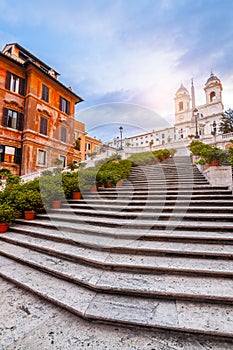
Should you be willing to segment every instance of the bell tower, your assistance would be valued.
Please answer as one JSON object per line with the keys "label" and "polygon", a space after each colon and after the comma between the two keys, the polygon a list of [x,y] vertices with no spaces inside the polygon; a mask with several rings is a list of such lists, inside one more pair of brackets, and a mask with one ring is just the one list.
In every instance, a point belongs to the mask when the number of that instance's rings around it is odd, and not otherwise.
{"label": "bell tower", "polygon": [[179,89],[178,89],[174,98],[175,104],[175,124],[177,124],[185,122],[189,120],[190,120],[190,104],[191,100],[190,95],[188,91],[184,86],[182,83]]}
{"label": "bell tower", "polygon": [[212,71],[207,81],[204,88],[206,95],[206,104],[209,105],[209,104],[222,103],[222,85],[220,80]]}

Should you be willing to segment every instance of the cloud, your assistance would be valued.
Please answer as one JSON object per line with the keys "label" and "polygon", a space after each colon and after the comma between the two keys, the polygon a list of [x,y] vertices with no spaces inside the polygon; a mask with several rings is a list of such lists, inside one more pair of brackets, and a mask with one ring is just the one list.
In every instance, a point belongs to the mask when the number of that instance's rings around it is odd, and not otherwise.
{"label": "cloud", "polygon": [[[194,77],[197,90],[197,102],[205,97],[202,89],[211,69],[222,79],[228,101],[230,97],[233,72],[233,43],[231,39],[233,35],[232,15],[233,3],[227,0],[193,0],[150,0],[126,1],[88,0],[84,1],[70,0],[66,2],[60,0],[54,1],[41,0],[39,6],[37,1],[0,0],[0,19],[4,28],[0,34],[0,39],[4,46],[4,35],[7,41],[17,41],[61,73],[61,80],[84,98],[85,102],[77,105],[77,114],[88,107],[113,102],[122,102],[135,104],[153,109],[156,113],[164,115],[172,114],[174,110],[174,95],[181,81],[189,88],[191,77]],[[117,116],[109,112],[105,114],[97,113],[94,117],[90,114],[83,114],[83,119],[88,125],[88,129],[93,123],[110,122]],[[141,123],[140,117],[125,115],[121,121]],[[153,118],[149,118],[145,127],[153,128]]]}

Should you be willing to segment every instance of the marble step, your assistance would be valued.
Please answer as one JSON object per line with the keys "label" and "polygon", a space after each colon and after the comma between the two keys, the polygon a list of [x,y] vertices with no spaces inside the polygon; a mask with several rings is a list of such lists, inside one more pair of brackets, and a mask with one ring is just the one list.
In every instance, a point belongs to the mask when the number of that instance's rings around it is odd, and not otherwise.
{"label": "marble step", "polygon": [[[168,200],[184,200],[188,198],[190,200],[207,200],[211,199],[215,201],[219,199],[221,200],[225,199],[229,199],[232,200],[233,198],[231,194],[231,193],[226,192],[223,196],[223,194],[217,194],[213,193],[209,194],[193,194],[188,192],[185,194],[170,195],[168,192],[166,195],[162,193],[161,195],[157,194],[143,194],[139,195],[135,193],[128,196],[128,201],[129,199],[133,201],[138,200],[157,199],[166,198],[166,202]],[[102,194],[101,198],[101,193],[97,192],[89,193],[87,192],[82,195],[89,200],[89,198],[92,199],[99,199],[108,198],[110,199],[121,198],[118,193],[109,193]],[[122,194],[122,200],[126,199],[127,197],[125,193],[124,197]]]}
{"label": "marble step", "polygon": [[52,256],[41,252],[35,251],[8,243],[0,243],[0,255],[40,270],[98,292],[136,296],[154,297],[154,296],[166,299],[173,298],[181,300],[206,301],[220,302],[230,304],[233,300],[233,280],[228,278],[204,276],[200,277],[195,276],[159,274],[154,273],[150,275],[136,272],[132,273],[105,270]]}
{"label": "marble step", "polygon": [[176,189],[171,189],[166,187],[164,187],[161,183],[160,188],[152,188],[150,187],[145,189],[141,188],[139,188],[135,190],[131,188],[126,188],[122,187],[112,188],[107,189],[99,188],[98,192],[101,194],[117,194],[122,196],[127,195],[145,195],[162,194],[164,193],[169,195],[182,194],[189,194],[191,193],[195,195],[198,194],[207,194],[205,195],[213,194],[217,194],[230,195],[233,199],[232,193],[233,192],[227,189],[218,189],[218,190],[211,188],[191,188],[193,187],[187,188],[179,187]]}
{"label": "marble step", "polygon": [[192,203],[186,206],[182,205],[165,206],[161,206],[149,205],[151,206],[144,205],[140,205],[128,206],[123,204],[125,203],[121,203],[117,205],[111,203],[107,204],[105,202],[97,203],[93,206],[85,201],[75,202],[70,201],[67,203],[63,203],[62,208],[70,208],[78,210],[87,209],[104,210],[104,211],[121,210],[121,212],[138,212],[142,211],[147,212],[170,212],[174,211],[174,212],[178,211],[185,212],[185,211],[190,212],[195,212],[199,213],[204,211],[206,213],[212,212],[223,213],[232,213],[233,215],[233,210],[232,206],[206,206],[203,202],[203,206],[193,206]]}
{"label": "marble step", "polygon": [[[188,235],[179,237],[181,236],[176,235],[176,240],[171,234],[167,233],[166,240],[161,236],[154,240],[151,240],[151,237],[144,236],[142,240],[133,238],[132,236],[126,239],[124,235],[115,235],[115,242],[113,239],[114,235],[110,236],[106,236],[106,232],[98,233],[88,231],[88,238],[83,235],[80,231],[74,232],[60,230],[56,230],[52,227],[50,228],[46,226],[45,227],[35,228],[34,226],[18,225],[11,228],[12,233],[8,239],[17,238],[17,234],[47,239],[54,241],[80,245],[81,246],[97,249],[117,252],[127,254],[135,254],[139,253],[148,255],[159,254],[174,255],[172,254],[183,255],[190,255],[194,256],[199,255],[203,257],[205,256],[227,258],[233,259],[233,235],[222,238],[213,236],[202,237],[202,241],[199,240],[195,241],[195,236]],[[7,240],[9,236],[3,236],[1,240]]]}
{"label": "marble step", "polygon": [[[132,219],[142,220],[143,224],[147,220],[153,220],[153,226],[159,220],[186,220],[188,221],[195,220],[204,222],[209,221],[213,221],[220,225],[224,222],[233,222],[233,213],[231,209],[228,213],[224,213],[216,212],[218,213],[206,212],[203,213],[197,212],[198,213],[188,212],[185,206],[183,210],[177,207],[171,212],[167,213],[160,210],[152,212],[143,211],[139,212],[123,212],[118,210],[112,211],[114,210],[101,210],[96,208],[92,209],[84,209],[80,210],[73,208],[65,208],[50,210],[50,214],[59,215],[63,217],[65,215],[73,214],[77,215],[77,221],[84,216],[99,218],[101,217],[106,218],[111,218],[116,221],[118,218],[123,219],[126,221]],[[43,213],[42,215],[38,215],[38,217],[43,217]]]}
{"label": "marble step", "polygon": [[[231,231],[232,229],[232,222],[220,221],[214,220],[214,214],[212,217],[213,221],[199,221],[195,215],[195,220],[183,220],[182,216],[176,220],[150,220],[148,219],[144,220],[136,218],[132,219],[112,218],[76,215],[73,213],[70,214],[72,215],[49,212],[49,218],[55,222],[62,221],[66,221],[72,223],[89,223],[90,225],[101,226],[108,226],[114,228],[125,227],[133,229],[141,228],[151,230],[161,229],[163,228],[167,230],[172,229],[172,230],[177,229],[184,230],[188,229],[201,230],[210,230],[222,232]],[[47,219],[48,217],[46,214],[39,214],[37,219]]]}
{"label": "marble step", "polygon": [[12,244],[21,246],[25,248],[49,254],[61,259],[63,258],[96,267],[112,270],[132,272],[157,273],[159,272],[173,274],[183,274],[207,276],[233,277],[233,260],[228,258],[218,257],[218,259],[213,259],[212,257],[190,256],[180,256],[176,253],[172,256],[142,254],[139,249],[135,254],[128,254],[97,250],[92,248],[51,240],[39,238],[34,236],[30,236],[14,233],[10,233],[1,237],[1,240]]}
{"label": "marble step", "polygon": [[[220,199],[210,200],[207,199],[203,200],[183,199],[181,200],[177,198],[173,200],[166,200],[166,201],[162,198],[156,200],[152,200],[148,199],[145,201],[147,206],[153,205],[157,206],[159,205],[164,207],[167,206],[175,206],[186,205],[187,207],[192,206],[200,206],[203,211],[203,207],[207,206],[216,207],[216,208],[227,205],[228,206],[233,206],[233,198],[229,197],[223,200],[221,195]],[[107,198],[101,198],[101,200],[93,198],[92,200],[89,196],[87,203],[84,199],[74,200],[70,199],[62,202],[62,205],[69,204],[70,206],[78,204],[99,205],[103,204],[119,206],[127,205],[130,207],[139,206],[143,204],[144,202],[140,200],[135,200],[130,201],[126,199],[116,199],[113,201]]]}
{"label": "marble step", "polygon": [[82,223],[72,223],[60,221],[40,220],[36,219],[28,221],[29,220],[18,219],[17,224],[13,224],[10,231],[45,238],[72,243],[77,243],[99,247],[118,247],[122,244],[126,244],[130,243],[134,240],[157,241],[189,243],[194,242],[213,244],[212,243],[233,244],[233,235],[232,231],[222,233],[202,231],[191,231],[187,230],[183,231],[172,230],[168,231],[164,230],[150,230],[136,229],[132,230],[125,227],[114,230],[110,227],[98,227]]}
{"label": "marble step", "polygon": [[175,300],[163,300],[156,298],[146,298],[133,296],[111,295],[107,293],[101,293],[95,292],[71,282],[66,281],[51,275],[14,261],[6,257],[0,256],[0,276],[56,304],[80,316],[89,320],[95,320],[117,324],[152,327],[156,329],[166,329],[209,334],[228,337],[232,337],[233,333],[233,307],[230,305],[225,305],[213,303],[203,303],[205,302],[194,303],[189,301]]}

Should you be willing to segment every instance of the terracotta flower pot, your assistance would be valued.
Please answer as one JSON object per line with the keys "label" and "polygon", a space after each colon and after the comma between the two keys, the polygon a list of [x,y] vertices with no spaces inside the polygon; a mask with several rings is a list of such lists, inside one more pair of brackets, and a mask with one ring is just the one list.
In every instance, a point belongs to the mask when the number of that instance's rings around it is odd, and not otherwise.
{"label": "terracotta flower pot", "polygon": [[52,208],[55,209],[60,209],[61,207],[61,201],[59,200],[53,200],[52,203]]}
{"label": "terracotta flower pot", "polygon": [[211,166],[219,166],[220,165],[220,161],[212,161],[211,164]]}
{"label": "terracotta flower pot", "polygon": [[33,220],[35,217],[35,211],[31,210],[29,211],[24,211],[24,214],[25,220]]}
{"label": "terracotta flower pot", "polygon": [[112,187],[111,183],[106,183],[105,186],[105,188],[111,188]]}
{"label": "terracotta flower pot", "polygon": [[4,223],[0,222],[0,233],[6,233],[8,229],[9,225],[6,223]]}
{"label": "terracotta flower pot", "polygon": [[97,186],[95,185],[91,185],[90,188],[90,192],[96,192],[97,190]]}
{"label": "terracotta flower pot", "polygon": [[73,192],[72,197],[72,198],[77,200],[81,199],[81,192],[75,191],[77,192]]}

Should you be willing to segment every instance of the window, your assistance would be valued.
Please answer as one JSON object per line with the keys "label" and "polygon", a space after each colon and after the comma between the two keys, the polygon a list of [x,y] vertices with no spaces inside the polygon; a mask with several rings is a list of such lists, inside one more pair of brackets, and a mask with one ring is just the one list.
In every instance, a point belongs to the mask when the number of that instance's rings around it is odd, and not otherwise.
{"label": "window", "polygon": [[45,102],[49,102],[49,89],[46,85],[42,84],[42,95],[41,99],[45,101]]}
{"label": "window", "polygon": [[213,90],[210,94],[210,102],[214,101],[216,99],[216,95],[214,91]]}
{"label": "window", "polygon": [[68,101],[64,98],[60,96],[60,110],[65,113],[68,114],[70,114],[70,102]]}
{"label": "window", "polygon": [[3,109],[2,126],[3,126],[15,129],[22,131],[23,129],[23,122],[24,118],[23,114],[19,113],[16,111],[9,109],[5,108]]}
{"label": "window", "polygon": [[59,158],[62,162],[62,167],[65,167],[66,165],[66,157],[62,155],[60,155]]}
{"label": "window", "polygon": [[162,137],[163,138],[165,138],[165,134],[163,132]]}
{"label": "window", "polygon": [[179,111],[183,110],[183,102],[181,102],[183,101],[179,102]]}
{"label": "window", "polygon": [[39,165],[46,165],[46,151],[39,149],[38,152],[38,160],[37,160]]}
{"label": "window", "polygon": [[14,73],[7,72],[6,77],[6,86],[5,84],[6,89],[7,89],[13,92],[18,93],[22,95],[25,95],[25,79],[22,78],[18,76],[13,74]]}
{"label": "window", "polygon": [[5,146],[5,149],[4,162],[13,163],[14,163],[15,157],[15,148],[13,147]]}
{"label": "window", "polygon": [[91,150],[91,145],[92,144],[88,143],[86,145],[86,150]]}
{"label": "window", "polygon": [[66,142],[67,136],[67,129],[65,127],[61,126],[61,140],[62,142]]}
{"label": "window", "polygon": [[42,117],[40,117],[40,134],[47,135],[48,124],[48,120],[46,118]]}
{"label": "window", "polygon": [[0,145],[0,162],[4,162],[11,163],[21,164],[22,156],[22,149],[4,145]]}
{"label": "window", "polygon": [[94,149],[95,152],[98,152],[99,151],[99,147],[97,146],[95,146]]}

